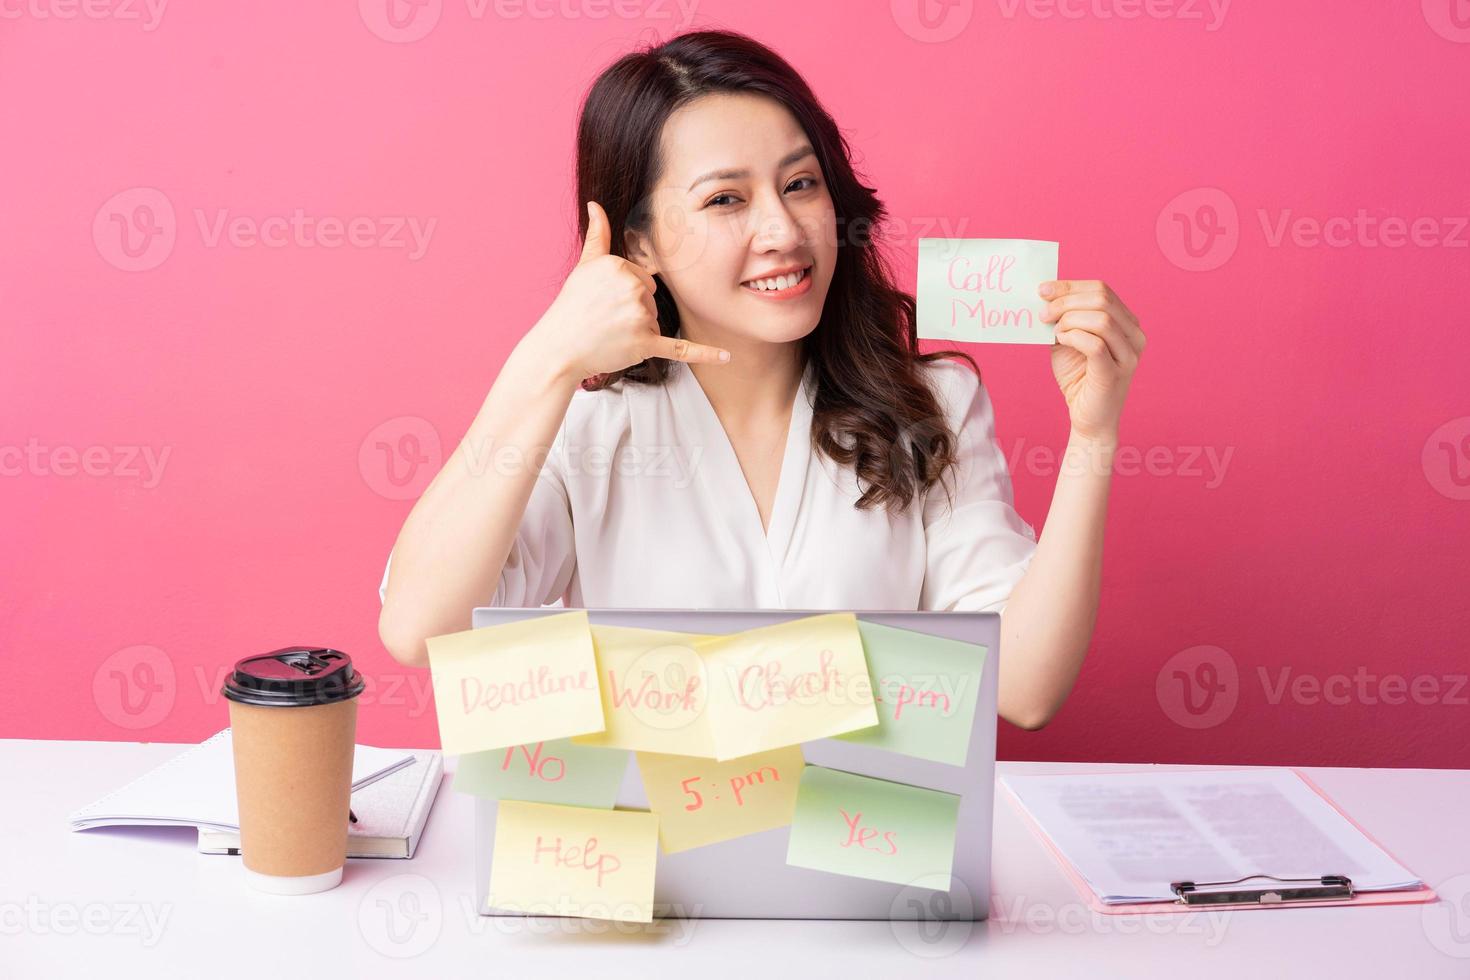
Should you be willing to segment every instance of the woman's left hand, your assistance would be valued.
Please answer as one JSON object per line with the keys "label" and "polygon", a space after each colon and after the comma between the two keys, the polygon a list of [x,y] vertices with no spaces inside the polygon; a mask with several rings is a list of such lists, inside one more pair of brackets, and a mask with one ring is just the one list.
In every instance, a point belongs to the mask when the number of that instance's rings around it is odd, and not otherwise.
{"label": "woman's left hand", "polygon": [[1056,280],[1041,284],[1040,295],[1048,301],[1042,321],[1056,324],[1051,358],[1054,375],[1068,405],[1073,433],[1088,439],[1117,442],[1123,404],[1146,341],[1136,317],[1104,282],[1095,280]]}

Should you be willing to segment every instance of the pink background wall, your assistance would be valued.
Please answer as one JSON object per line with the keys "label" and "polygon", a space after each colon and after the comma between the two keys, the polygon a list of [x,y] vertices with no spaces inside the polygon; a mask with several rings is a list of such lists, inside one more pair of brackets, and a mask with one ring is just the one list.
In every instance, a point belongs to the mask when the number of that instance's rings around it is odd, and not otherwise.
{"label": "pink background wall", "polygon": [[[59,0],[34,0],[1,18],[0,315],[1,629],[6,679],[0,698],[0,737],[198,740],[227,723],[218,682],[236,657],[302,641],[348,650],[372,678],[362,717],[364,742],[437,745],[426,672],[399,670],[375,637],[382,563],[414,496],[463,432],[511,346],[553,298],[575,246],[572,158],[576,103],[596,72],[641,37],[686,26],[674,2],[432,0],[395,28],[380,1],[99,7],[71,16]],[[1241,3],[963,0],[927,28],[910,1],[824,4],[694,0],[692,24],[749,31],[789,57],[829,105],[897,219],[891,234],[909,288],[920,235],[1059,239],[1063,276],[1106,278],[1139,314],[1151,340],[1126,415],[1107,538],[1105,587],[1095,641],[1078,688],[1053,726],[1034,734],[1002,727],[1005,758],[1469,767],[1470,429],[1465,94],[1470,76],[1470,26],[1448,1]],[[977,346],[1024,517],[1041,527],[1068,427],[1042,350]],[[311,218],[298,236],[271,219]]]}

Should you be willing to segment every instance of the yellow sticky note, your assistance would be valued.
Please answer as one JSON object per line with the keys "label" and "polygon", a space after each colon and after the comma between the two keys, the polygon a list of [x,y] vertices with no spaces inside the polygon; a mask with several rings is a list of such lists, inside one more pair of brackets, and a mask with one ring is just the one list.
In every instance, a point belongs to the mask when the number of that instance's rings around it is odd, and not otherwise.
{"label": "yellow sticky note", "polygon": [[595,625],[591,627],[606,728],[600,733],[577,737],[576,744],[711,757],[714,751],[707,715],[708,681],[703,661],[695,649],[695,643],[712,638],[706,635],[612,626]]}
{"label": "yellow sticky note", "polygon": [[609,810],[505,800],[499,802],[487,906],[498,910],[538,915],[568,916],[651,923],[658,833],[658,816],[648,812]]}
{"label": "yellow sticky note", "polygon": [[676,755],[638,753],[636,757],[650,809],[659,816],[659,835],[663,853],[670,854],[791,824],[804,763],[801,747],[792,746],[724,762]]}
{"label": "yellow sticky note", "polygon": [[810,616],[715,638],[698,644],[710,677],[709,713],[716,759],[723,761],[879,724],[856,616],[848,612]]}
{"label": "yellow sticky note", "polygon": [[573,611],[429,638],[427,643],[443,752],[459,754],[550,740],[602,730],[604,723],[587,612]]}

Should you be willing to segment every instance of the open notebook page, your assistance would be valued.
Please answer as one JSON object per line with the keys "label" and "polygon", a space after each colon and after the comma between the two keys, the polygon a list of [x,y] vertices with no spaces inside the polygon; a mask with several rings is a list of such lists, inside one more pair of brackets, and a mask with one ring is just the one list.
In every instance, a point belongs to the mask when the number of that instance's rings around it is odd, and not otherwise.
{"label": "open notebook page", "polygon": [[[231,730],[226,728],[145,774],[69,815],[72,830],[118,825],[188,825],[238,831]],[[355,745],[352,779],[354,792],[415,761],[412,751]]]}

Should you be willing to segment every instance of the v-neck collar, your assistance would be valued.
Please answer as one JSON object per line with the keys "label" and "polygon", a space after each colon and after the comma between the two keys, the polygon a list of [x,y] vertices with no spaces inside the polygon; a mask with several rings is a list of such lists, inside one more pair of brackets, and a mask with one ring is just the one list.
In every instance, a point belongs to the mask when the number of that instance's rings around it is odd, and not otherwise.
{"label": "v-neck collar", "polygon": [[677,408],[705,435],[706,449],[718,471],[709,488],[713,491],[738,489],[741,500],[733,505],[738,519],[755,541],[764,541],[775,570],[782,566],[791,541],[809,467],[815,379],[814,365],[808,361],[793,401],[779,477],[768,526],[763,529],[758,508],[731,442],[703,388],[687,362],[670,361],[671,375],[667,383]]}

